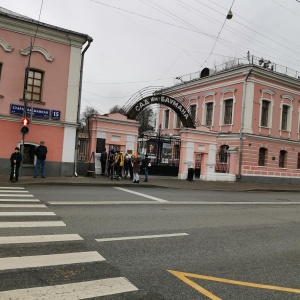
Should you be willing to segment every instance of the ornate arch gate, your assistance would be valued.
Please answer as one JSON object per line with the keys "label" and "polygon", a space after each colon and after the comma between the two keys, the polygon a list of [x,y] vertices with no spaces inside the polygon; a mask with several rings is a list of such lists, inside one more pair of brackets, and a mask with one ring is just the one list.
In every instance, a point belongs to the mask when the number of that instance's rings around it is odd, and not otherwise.
{"label": "ornate arch gate", "polygon": [[[158,126],[158,131],[150,134],[142,134],[139,138],[139,152],[150,155],[152,162],[151,174],[156,175],[170,175],[177,176],[179,168],[181,143],[180,136],[175,137],[161,133],[161,126]],[[189,102],[182,96],[175,95],[175,97],[164,94],[162,87],[148,87],[139,91],[132,97],[129,100],[122,108],[120,112],[129,118],[135,120],[140,112],[147,107],[151,105],[163,105],[168,107],[174,111],[177,115],[185,128],[196,128],[194,121],[189,110]]]}

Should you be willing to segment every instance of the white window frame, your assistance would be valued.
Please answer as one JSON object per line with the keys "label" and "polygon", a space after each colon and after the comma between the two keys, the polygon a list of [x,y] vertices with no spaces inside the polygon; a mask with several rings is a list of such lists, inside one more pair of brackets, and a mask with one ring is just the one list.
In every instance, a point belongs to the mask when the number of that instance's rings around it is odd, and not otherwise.
{"label": "white window frame", "polygon": [[[279,130],[282,132],[291,132],[292,118],[292,109],[293,109],[292,105],[285,103],[282,102],[280,105],[280,126]],[[282,129],[282,120],[283,106],[288,107],[287,125],[287,129]]]}
{"label": "white window frame", "polygon": [[[214,120],[215,106],[215,101],[208,101],[204,103],[203,115],[202,120],[203,120],[203,124],[201,125],[212,128],[214,124]],[[207,125],[206,123],[207,119],[206,121],[207,115],[207,108],[208,104],[212,104],[213,107],[212,112],[212,121],[211,125]]]}
{"label": "white window frame", "polygon": [[[230,97],[222,99],[220,104],[221,106],[220,122],[221,126],[232,126],[234,122],[235,99],[234,97]],[[225,105],[226,101],[230,101],[228,100],[232,100],[232,108],[231,123],[227,124],[224,123],[225,111]]]}
{"label": "white window frame", "polygon": [[[180,119],[178,115],[176,114],[178,113],[174,113],[173,126],[174,129],[178,129],[181,128],[182,124]],[[179,128],[177,125],[178,119],[179,121]]]}
{"label": "white window frame", "polygon": [[[162,125],[163,129],[169,129],[170,126],[170,109],[164,109],[163,112],[163,123],[162,121],[163,127]],[[168,111],[169,113],[168,119],[168,123],[166,127],[165,124],[166,126],[166,111]]]}
{"label": "white window frame", "polygon": [[[273,111],[274,101],[270,99],[262,98],[260,100],[260,108],[259,123],[259,127],[262,128],[272,128],[272,121]],[[268,115],[267,126],[263,126],[261,125],[262,109],[262,105],[263,101],[268,101],[269,103]]]}

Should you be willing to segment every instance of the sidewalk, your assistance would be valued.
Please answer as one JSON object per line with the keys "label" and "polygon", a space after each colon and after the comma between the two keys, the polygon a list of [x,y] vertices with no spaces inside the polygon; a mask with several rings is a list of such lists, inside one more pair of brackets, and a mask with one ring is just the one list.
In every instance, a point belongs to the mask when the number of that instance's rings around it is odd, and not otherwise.
{"label": "sidewalk", "polygon": [[248,192],[246,191],[287,192],[300,192],[300,185],[278,184],[254,183],[230,182],[203,181],[199,180],[189,181],[185,180],[181,180],[176,177],[160,176],[150,176],[147,183],[143,182],[144,176],[140,175],[140,184],[134,184],[130,179],[112,180],[106,176],[87,177],[83,176],[73,177],[57,177],[37,178],[33,178],[33,176],[22,176],[17,183],[9,183],[9,175],[0,175],[0,187],[15,186],[44,185],[89,186],[108,186],[131,187],[157,187],[181,189],[225,191],[241,191]]}

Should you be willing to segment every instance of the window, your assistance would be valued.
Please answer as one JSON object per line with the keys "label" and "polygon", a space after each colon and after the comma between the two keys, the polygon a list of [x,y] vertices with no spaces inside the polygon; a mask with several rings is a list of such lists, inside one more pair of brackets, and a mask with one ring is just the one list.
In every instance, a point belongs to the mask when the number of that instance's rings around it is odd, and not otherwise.
{"label": "window", "polygon": [[297,162],[297,169],[300,169],[300,153],[298,153]]}
{"label": "window", "polygon": [[164,113],[164,129],[168,129],[169,127],[169,116],[170,112],[169,110],[165,110]]}
{"label": "window", "polygon": [[[36,146],[31,144],[24,144],[24,150],[23,157],[22,161],[23,165],[34,165],[34,160],[35,156],[34,153]],[[22,144],[20,147],[21,153],[22,151]]]}
{"label": "window", "polygon": [[227,159],[228,153],[227,151],[229,147],[230,146],[224,145],[220,147],[219,157],[220,157],[219,161],[222,163],[227,163]]}
{"label": "window", "polygon": [[181,121],[178,115],[176,113],[175,116],[175,128],[180,128],[181,124]]}
{"label": "window", "polygon": [[42,89],[43,73],[40,71],[31,69],[28,73],[27,85],[26,96],[28,99],[36,101],[41,101],[42,99]]}
{"label": "window", "polygon": [[281,150],[280,152],[279,159],[279,167],[281,168],[285,168],[286,157],[287,153],[285,150]]}
{"label": "window", "polygon": [[213,102],[208,102],[210,103],[206,103],[206,111],[205,122],[205,126],[212,126],[213,114]]}
{"label": "window", "polygon": [[261,114],[261,124],[259,124],[263,127],[269,127],[269,113],[270,101],[264,100],[262,101]]}
{"label": "window", "polygon": [[283,105],[282,108],[282,113],[281,126],[281,130],[288,130],[288,124],[289,108],[291,108],[287,105]]}
{"label": "window", "polygon": [[233,104],[233,99],[228,99],[230,100],[225,100],[224,107],[224,119],[223,124],[226,125],[231,125],[232,123]]}
{"label": "window", "polygon": [[259,154],[258,165],[261,166],[265,166],[266,159],[267,149],[262,147],[260,148],[259,149]]}
{"label": "window", "polygon": [[195,103],[194,105],[190,105],[190,111],[191,117],[194,123],[196,120],[196,116],[197,106]]}

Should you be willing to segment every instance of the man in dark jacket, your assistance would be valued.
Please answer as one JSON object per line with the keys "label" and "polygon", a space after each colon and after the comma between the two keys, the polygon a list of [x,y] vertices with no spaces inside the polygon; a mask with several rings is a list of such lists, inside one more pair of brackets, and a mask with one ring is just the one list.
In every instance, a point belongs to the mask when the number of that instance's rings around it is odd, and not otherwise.
{"label": "man in dark jacket", "polygon": [[10,182],[16,182],[18,181],[19,171],[20,165],[22,160],[22,156],[19,151],[20,150],[17,146],[15,149],[15,152],[11,154],[10,161],[11,165]]}
{"label": "man in dark jacket", "polygon": [[41,165],[41,177],[44,178],[45,178],[45,163],[47,151],[47,147],[44,144],[46,143],[43,141],[41,141],[39,146],[37,147],[36,148],[34,153],[35,153],[37,160],[36,158],[36,163],[34,173],[34,178],[36,178],[38,174],[39,168]]}
{"label": "man in dark jacket", "polygon": [[101,175],[103,175],[104,176],[106,172],[106,168],[108,155],[107,154],[106,149],[105,147],[101,153],[100,161],[101,163]]}

